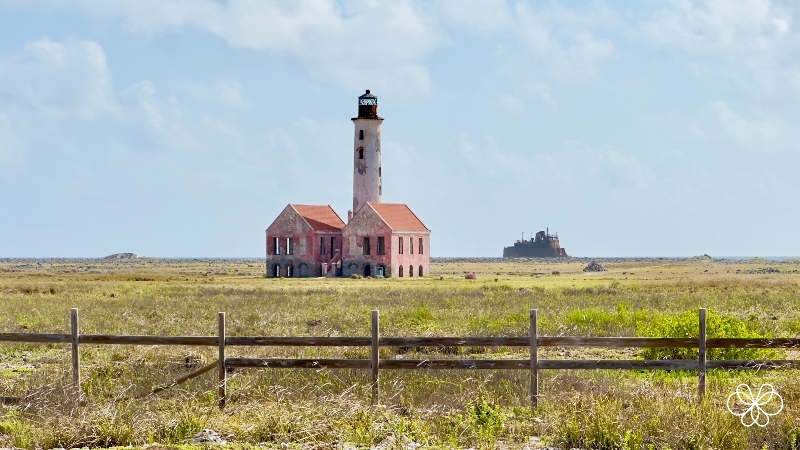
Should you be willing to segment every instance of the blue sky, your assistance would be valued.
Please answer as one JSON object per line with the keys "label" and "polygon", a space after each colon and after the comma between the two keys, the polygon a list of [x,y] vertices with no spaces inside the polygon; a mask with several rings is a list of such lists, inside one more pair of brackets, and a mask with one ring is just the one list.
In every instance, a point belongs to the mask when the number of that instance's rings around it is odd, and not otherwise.
{"label": "blue sky", "polygon": [[795,3],[762,0],[617,2],[433,1],[76,0],[0,1],[0,257],[96,257],[119,252],[166,257],[260,256],[264,248],[264,230],[287,203],[330,204],[344,218],[352,197],[352,121],[360,94],[369,87],[379,98],[383,141],[384,202],[406,202],[432,231],[433,256],[495,256],[521,236],[546,228],[558,232],[563,246],[574,256],[752,256],[800,255],[800,175],[800,8]]}

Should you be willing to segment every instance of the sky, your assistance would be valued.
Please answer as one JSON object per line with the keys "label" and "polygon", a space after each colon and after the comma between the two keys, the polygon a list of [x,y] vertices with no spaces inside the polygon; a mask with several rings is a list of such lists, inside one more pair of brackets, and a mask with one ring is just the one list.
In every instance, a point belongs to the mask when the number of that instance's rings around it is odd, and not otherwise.
{"label": "sky", "polygon": [[562,245],[572,256],[800,256],[800,4],[792,1],[738,0],[620,2],[586,1],[427,0],[423,1],[241,0],[0,0],[0,257],[100,257],[120,251],[155,257],[255,257],[264,255],[264,231],[288,203],[329,204],[345,219],[352,200],[353,123],[359,97],[367,88],[377,95],[382,124],[383,201],[408,204],[432,231],[431,256],[501,256],[503,247],[544,228],[558,233]]}

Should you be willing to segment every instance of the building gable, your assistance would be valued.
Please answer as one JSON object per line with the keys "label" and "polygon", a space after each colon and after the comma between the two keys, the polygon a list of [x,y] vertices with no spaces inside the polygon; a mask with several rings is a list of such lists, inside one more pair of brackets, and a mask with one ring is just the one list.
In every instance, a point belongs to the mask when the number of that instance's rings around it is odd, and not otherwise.
{"label": "building gable", "polygon": [[390,232],[391,228],[375,210],[369,207],[363,207],[345,226],[343,232],[347,234],[372,235],[379,231],[385,231]]}
{"label": "building gable", "polygon": [[290,203],[281,212],[267,229],[266,231],[268,235],[283,235],[287,234],[292,235],[298,233],[311,232],[313,229],[292,206]]}

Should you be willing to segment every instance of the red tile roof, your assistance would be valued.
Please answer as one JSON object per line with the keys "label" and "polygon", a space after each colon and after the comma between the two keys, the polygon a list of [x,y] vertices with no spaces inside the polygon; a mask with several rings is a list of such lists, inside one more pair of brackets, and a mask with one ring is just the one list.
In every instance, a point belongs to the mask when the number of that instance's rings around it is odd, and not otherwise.
{"label": "red tile roof", "polygon": [[314,231],[340,231],[344,228],[345,224],[341,219],[329,205],[304,205],[292,204],[291,206],[298,212],[311,227]]}
{"label": "red tile roof", "polygon": [[427,228],[411,210],[406,204],[380,203],[367,203],[388,225],[391,229],[399,231],[429,231]]}

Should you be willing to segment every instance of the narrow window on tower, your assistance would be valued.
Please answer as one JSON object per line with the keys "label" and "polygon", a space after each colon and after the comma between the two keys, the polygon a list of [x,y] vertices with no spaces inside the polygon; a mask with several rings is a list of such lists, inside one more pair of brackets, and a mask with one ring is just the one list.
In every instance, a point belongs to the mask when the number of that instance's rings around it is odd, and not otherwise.
{"label": "narrow window on tower", "polygon": [[378,168],[379,176],[380,178],[382,175],[381,167]]}
{"label": "narrow window on tower", "polygon": [[293,253],[293,240],[291,237],[287,237],[286,240],[286,250],[287,248],[286,254],[288,255],[292,255]]}
{"label": "narrow window on tower", "polygon": [[413,237],[409,237],[409,254],[413,254],[414,253],[413,248]]}
{"label": "narrow window on tower", "polygon": [[[419,254],[423,254],[423,238],[421,237],[420,236],[419,241],[418,250]],[[421,275],[421,272],[420,273]]]}
{"label": "narrow window on tower", "polygon": [[320,239],[320,253],[321,255],[325,255],[326,254],[325,247],[325,239],[326,238],[322,237]]}
{"label": "narrow window on tower", "polygon": [[364,140],[364,132],[363,130],[359,130],[359,140]]}
{"label": "narrow window on tower", "polygon": [[379,186],[379,195],[382,195],[382,186]]}
{"label": "narrow window on tower", "polygon": [[403,244],[403,237],[401,236],[398,241],[398,254],[402,254],[404,253]]}
{"label": "narrow window on tower", "polygon": [[359,147],[358,151],[359,155],[359,159],[364,159],[364,149],[363,147]]}
{"label": "narrow window on tower", "polygon": [[385,253],[385,239],[383,236],[379,236],[378,238],[377,236],[377,254],[380,255],[384,255]]}
{"label": "narrow window on tower", "polygon": [[370,243],[370,238],[368,237],[364,237],[363,240],[363,255],[369,255],[371,254]]}
{"label": "narrow window on tower", "polygon": [[273,254],[276,255],[280,255],[280,240],[278,237],[274,237],[273,240]]}

